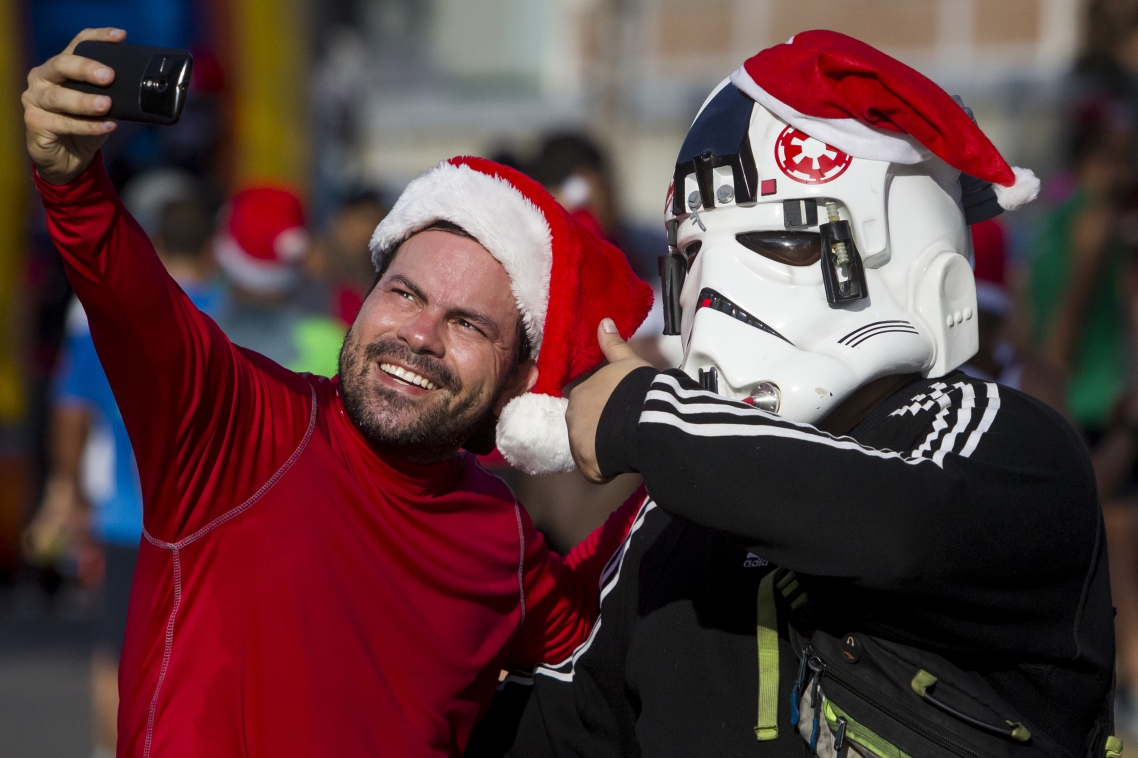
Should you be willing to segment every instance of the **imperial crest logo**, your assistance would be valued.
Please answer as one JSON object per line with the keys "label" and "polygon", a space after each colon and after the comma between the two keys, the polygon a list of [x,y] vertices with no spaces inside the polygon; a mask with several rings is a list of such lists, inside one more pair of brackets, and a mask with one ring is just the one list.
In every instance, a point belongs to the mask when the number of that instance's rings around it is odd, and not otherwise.
{"label": "imperial crest logo", "polygon": [[831,181],[841,175],[850,165],[852,158],[847,154],[789,125],[780,134],[775,143],[775,155],[779,168],[790,178],[803,184],[821,184]]}

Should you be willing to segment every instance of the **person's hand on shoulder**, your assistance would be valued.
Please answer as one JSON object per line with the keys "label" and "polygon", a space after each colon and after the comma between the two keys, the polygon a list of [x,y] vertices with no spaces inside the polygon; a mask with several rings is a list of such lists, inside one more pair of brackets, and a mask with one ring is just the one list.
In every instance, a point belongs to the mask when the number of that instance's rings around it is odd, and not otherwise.
{"label": "person's hand on shoulder", "polygon": [[28,152],[41,177],[52,184],[66,184],[80,174],[90,163],[116,124],[104,117],[112,107],[109,96],[82,93],[62,86],[68,79],[104,86],[108,85],[114,80],[114,71],[102,63],[73,54],[74,47],[81,41],[123,42],[127,33],[119,28],[84,29],[75,37],[64,51],[31,70],[28,75],[28,87],[22,95]]}
{"label": "person's hand on shoulder", "polygon": [[574,388],[569,395],[569,403],[566,415],[571,450],[575,461],[587,479],[597,483],[606,481],[600,470],[596,452],[596,435],[602,413],[611,395],[623,379],[634,370],[651,364],[637,356],[625,341],[621,338],[613,321],[607,318],[602,320],[598,328],[598,341],[608,363]]}

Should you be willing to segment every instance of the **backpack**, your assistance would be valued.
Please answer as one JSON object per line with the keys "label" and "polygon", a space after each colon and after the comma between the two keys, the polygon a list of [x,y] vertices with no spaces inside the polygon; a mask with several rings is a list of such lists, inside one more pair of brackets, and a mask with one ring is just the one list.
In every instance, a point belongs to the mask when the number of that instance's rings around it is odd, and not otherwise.
{"label": "backpack", "polygon": [[[791,690],[790,721],[818,758],[1073,758],[1070,753],[1008,704],[977,673],[967,672],[940,655],[855,631],[839,638],[821,630],[802,631],[790,624],[791,644],[799,658],[798,674]],[[776,593],[784,596],[793,612],[806,603],[806,597],[792,572],[777,568],[761,580],[758,600],[759,716],[755,734],[760,741],[777,736],[778,649]],[[1113,736],[1113,685],[1089,739],[1085,758],[1121,758],[1122,741]]]}

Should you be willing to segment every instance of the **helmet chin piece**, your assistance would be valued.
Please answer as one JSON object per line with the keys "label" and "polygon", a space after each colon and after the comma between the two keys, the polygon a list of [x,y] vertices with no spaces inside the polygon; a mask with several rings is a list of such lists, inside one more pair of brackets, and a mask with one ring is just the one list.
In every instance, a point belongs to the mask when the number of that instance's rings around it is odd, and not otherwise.
{"label": "helmet chin piece", "polygon": [[853,389],[854,375],[843,363],[828,356],[799,349],[776,337],[752,330],[744,324],[718,312],[703,308],[694,320],[688,352],[680,369],[709,389],[706,378],[712,371],[717,380],[716,394],[757,405],[759,397],[769,401],[772,390],[777,399],[775,412],[788,419],[805,422],[820,420]]}

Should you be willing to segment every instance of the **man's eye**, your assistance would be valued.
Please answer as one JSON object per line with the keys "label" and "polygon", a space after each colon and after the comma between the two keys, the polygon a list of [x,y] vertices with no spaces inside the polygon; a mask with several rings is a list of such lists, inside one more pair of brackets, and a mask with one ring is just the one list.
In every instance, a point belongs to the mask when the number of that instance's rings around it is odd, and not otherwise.
{"label": "man's eye", "polygon": [[794,266],[809,266],[819,261],[821,256],[821,243],[820,234],[812,232],[767,231],[737,233],[736,238],[739,243],[758,254],[781,263]]}

